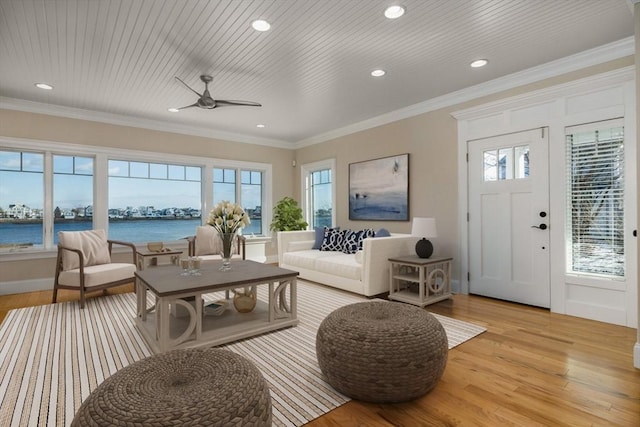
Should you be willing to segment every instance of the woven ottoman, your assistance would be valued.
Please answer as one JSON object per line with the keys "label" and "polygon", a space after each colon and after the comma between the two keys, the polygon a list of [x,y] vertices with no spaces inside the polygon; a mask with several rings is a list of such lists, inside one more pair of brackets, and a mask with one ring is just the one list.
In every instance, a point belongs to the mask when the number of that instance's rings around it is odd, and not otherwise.
{"label": "woven ottoman", "polygon": [[316,335],[316,349],[319,365],[327,380],[336,390],[354,399],[370,402],[382,403],[401,402],[414,399],[425,394],[434,388],[444,372],[447,360],[448,346],[446,332],[436,318],[423,309],[401,303],[381,301],[371,301],[348,305],[332,312],[322,322]]}
{"label": "woven ottoman", "polygon": [[268,386],[260,371],[246,358],[226,350],[216,349],[183,349],[152,356],[134,363],[115,373],[96,388],[83,403],[73,419],[72,426],[166,426],[170,425],[203,426],[271,426],[272,410]]}

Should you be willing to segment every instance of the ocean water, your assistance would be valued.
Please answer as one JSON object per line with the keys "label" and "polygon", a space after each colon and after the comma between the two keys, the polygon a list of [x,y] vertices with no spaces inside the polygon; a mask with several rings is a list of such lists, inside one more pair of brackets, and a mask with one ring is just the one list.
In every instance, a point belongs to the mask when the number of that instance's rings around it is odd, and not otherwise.
{"label": "ocean water", "polygon": [[[196,227],[201,224],[201,219],[171,220],[142,220],[116,221],[109,224],[109,239],[133,242],[166,241],[178,240],[195,234]],[[0,244],[23,243],[42,244],[42,224],[24,223],[18,224],[14,223],[0,222]],[[75,231],[91,229],[93,223],[82,221],[59,222],[54,224],[54,244],[57,244],[57,231]],[[259,234],[259,224],[251,224],[243,230],[243,234],[248,235],[252,233]]]}

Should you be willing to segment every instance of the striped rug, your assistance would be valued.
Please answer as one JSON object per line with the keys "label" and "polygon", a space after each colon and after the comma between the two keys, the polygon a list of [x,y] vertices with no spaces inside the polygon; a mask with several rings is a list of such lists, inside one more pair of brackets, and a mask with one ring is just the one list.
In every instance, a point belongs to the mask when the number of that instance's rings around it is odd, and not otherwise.
{"label": "striped rug", "polygon": [[[105,379],[123,367],[152,354],[133,322],[135,311],[135,295],[130,293],[88,299],[84,310],[80,310],[77,301],[11,310],[0,327],[0,426],[68,426],[83,400]],[[315,335],[320,322],[332,311],[342,306],[365,300],[363,297],[315,284],[298,281],[298,311],[300,322],[297,327],[282,330],[223,346],[252,360],[262,372],[270,386],[273,406],[273,426],[299,426],[345,403],[350,399],[333,390],[323,379],[317,364],[315,352]],[[436,315],[446,330],[451,348],[483,332],[484,328],[464,322]],[[259,298],[266,301],[266,287],[259,287]],[[222,295],[209,294],[207,300],[221,299]]]}

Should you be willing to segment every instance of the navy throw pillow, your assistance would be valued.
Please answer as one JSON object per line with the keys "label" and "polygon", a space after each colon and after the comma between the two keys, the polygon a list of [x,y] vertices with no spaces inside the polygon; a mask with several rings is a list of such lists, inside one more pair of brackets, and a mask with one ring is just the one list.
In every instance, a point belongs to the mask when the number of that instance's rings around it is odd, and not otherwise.
{"label": "navy throw pillow", "polygon": [[341,249],[343,253],[349,254],[353,254],[357,252],[358,248],[358,242],[360,239],[361,231],[344,230],[344,236]]}
{"label": "navy throw pillow", "polygon": [[376,237],[376,232],[372,229],[365,229],[361,230],[360,235],[358,241],[358,250],[362,250],[363,248],[363,240],[370,237]]}
{"label": "navy throw pillow", "polygon": [[342,251],[342,244],[344,237],[344,233],[340,230],[336,228],[329,228],[325,230],[323,240],[319,251]]}

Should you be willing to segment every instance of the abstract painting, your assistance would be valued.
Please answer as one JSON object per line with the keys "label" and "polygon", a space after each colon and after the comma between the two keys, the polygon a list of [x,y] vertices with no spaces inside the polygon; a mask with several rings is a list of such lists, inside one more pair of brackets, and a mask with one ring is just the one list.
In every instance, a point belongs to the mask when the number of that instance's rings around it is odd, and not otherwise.
{"label": "abstract painting", "polygon": [[409,221],[409,153],[395,156],[349,164],[349,220],[372,220]]}

